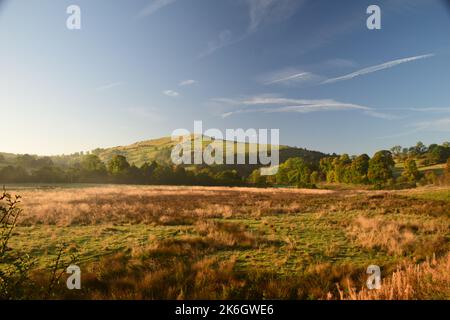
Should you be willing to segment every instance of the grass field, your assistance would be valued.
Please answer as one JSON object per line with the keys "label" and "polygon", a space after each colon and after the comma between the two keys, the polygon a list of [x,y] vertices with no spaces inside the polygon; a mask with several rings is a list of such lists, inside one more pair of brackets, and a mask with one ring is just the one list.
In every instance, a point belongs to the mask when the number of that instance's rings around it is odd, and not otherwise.
{"label": "grass field", "polygon": [[[68,291],[63,280],[55,293],[55,298],[137,298],[150,299],[203,298],[207,299],[226,298],[324,299],[329,298],[387,298],[360,290],[365,286],[367,265],[380,265],[387,286],[393,286],[391,275],[399,268],[400,273],[428,260],[428,270],[421,281],[403,276],[408,286],[422,289],[405,293],[401,291],[390,298],[450,298],[449,260],[450,236],[450,187],[426,188],[403,191],[266,189],[208,187],[80,186],[33,188],[29,186],[10,186],[12,193],[21,193],[23,213],[9,247],[28,253],[35,262],[36,282],[43,281],[62,244],[77,254],[77,263],[82,269],[82,291]],[[426,290],[432,282],[434,289]]]}
{"label": "grass field", "polygon": [[[434,173],[438,176],[440,176],[444,173],[446,164],[445,163],[441,163],[441,164],[432,165],[428,166],[418,166],[418,170],[423,173],[429,172],[433,172]],[[404,169],[404,163],[399,163],[397,162],[393,170],[394,172],[394,176],[397,177],[401,175]]]}

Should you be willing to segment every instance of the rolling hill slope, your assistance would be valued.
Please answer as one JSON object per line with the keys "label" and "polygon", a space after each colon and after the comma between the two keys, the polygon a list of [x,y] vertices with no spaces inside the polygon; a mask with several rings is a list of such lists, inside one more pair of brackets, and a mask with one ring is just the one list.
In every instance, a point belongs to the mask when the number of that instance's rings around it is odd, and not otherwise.
{"label": "rolling hill slope", "polygon": [[[178,142],[172,141],[171,137],[162,137],[162,138],[138,142],[125,146],[120,146],[108,148],[98,148],[89,152],[96,155],[106,164],[114,155],[122,155],[126,157],[128,162],[139,167],[147,162],[149,163],[155,161],[161,164],[172,164],[171,155],[172,150]],[[309,163],[318,166],[319,160],[327,155],[326,154],[301,148],[285,146],[278,146],[280,162],[281,163],[292,157],[300,157]],[[262,166],[261,164],[254,164],[250,165],[248,159],[250,153],[258,149],[259,145],[252,145],[245,143],[240,143],[234,142],[236,153],[240,150],[244,150],[246,160],[245,165],[240,165],[234,164],[225,166],[229,169],[235,170],[240,174],[245,176],[250,174],[254,170]],[[58,167],[67,169],[82,161],[84,153],[80,152],[69,155],[50,156],[51,161]],[[0,153],[0,168],[10,165],[16,166],[20,157],[14,154]],[[36,169],[34,165],[21,165],[28,170]],[[209,138],[203,141],[204,148],[212,142]],[[39,157],[36,156],[27,158],[45,160],[43,156]],[[223,168],[223,165],[214,165],[213,167],[217,169]],[[192,168],[196,165],[186,165],[185,168]],[[272,151],[272,146],[268,145],[267,149]],[[193,146],[194,140],[191,136],[191,143]],[[35,164],[38,160],[30,160]],[[221,142],[225,145],[225,140]],[[235,163],[237,162],[235,153]],[[219,143],[222,141],[215,141]]]}
{"label": "rolling hill slope", "polygon": [[[142,141],[126,146],[121,146],[110,148],[93,150],[92,152],[100,157],[103,161],[107,162],[115,155],[122,155],[126,157],[129,162],[138,166],[139,166],[146,162],[155,161],[162,163],[171,163],[171,153],[173,148],[177,143],[176,141],[172,141],[170,137],[165,137],[157,139]],[[301,157],[308,162],[317,162],[326,155],[323,153],[300,148],[285,146],[279,146],[280,162],[281,163],[292,157]],[[235,142],[235,150],[244,149],[247,158],[250,152],[250,144]],[[203,141],[204,147],[210,143],[210,141]],[[272,146],[266,147],[271,151]],[[253,146],[257,149],[259,146]],[[193,143],[193,139],[191,139],[191,143]]]}

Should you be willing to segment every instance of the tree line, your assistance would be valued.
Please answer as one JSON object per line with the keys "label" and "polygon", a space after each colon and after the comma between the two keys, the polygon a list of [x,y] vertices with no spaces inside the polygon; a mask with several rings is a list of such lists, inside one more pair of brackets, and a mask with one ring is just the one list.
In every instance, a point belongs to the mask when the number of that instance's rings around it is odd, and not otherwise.
{"label": "tree line", "polygon": [[[248,170],[241,170],[228,166],[176,166],[165,163],[151,162],[146,162],[139,167],[128,162],[126,157],[122,155],[113,155],[109,161],[103,162],[95,153],[81,155],[77,161],[68,165],[57,164],[49,157],[39,157],[28,155],[17,155],[13,162],[5,163],[5,159],[0,153],[0,179],[0,183],[110,183],[164,185],[202,185],[241,186],[245,185],[263,187],[279,185],[308,188],[313,188],[322,183],[366,184],[379,188],[401,186],[406,187],[413,186],[417,183],[434,183],[439,179],[434,172],[421,173],[418,168],[418,162],[422,163],[426,160],[441,163],[447,162],[447,171],[449,167],[450,149],[450,144],[424,146],[419,142],[415,147],[405,148],[407,156],[402,152],[398,153],[399,148],[395,147],[390,150],[384,150],[376,152],[371,159],[367,154],[352,157],[347,154],[325,156],[313,161],[300,157],[293,157],[288,159],[280,165],[276,174],[272,176],[262,176],[258,167]],[[400,175],[395,168],[396,161],[404,164]]]}
{"label": "tree line", "polygon": [[391,148],[390,150],[392,153],[394,158],[399,161],[405,161],[408,159],[415,159],[421,165],[425,166],[438,164],[445,163],[450,156],[450,142],[445,142],[441,145],[433,144],[426,146],[420,141],[414,146],[410,147],[403,147],[398,145]]}
{"label": "tree line", "polygon": [[227,170],[211,167],[198,167],[188,168],[154,162],[147,162],[139,167],[129,163],[124,155],[115,155],[105,163],[96,155],[88,154],[81,157],[80,161],[67,167],[55,165],[51,159],[47,157],[38,159],[29,155],[19,156],[14,165],[8,165],[0,169],[0,183],[103,183],[166,185],[240,185],[244,184],[242,177],[234,170]]}

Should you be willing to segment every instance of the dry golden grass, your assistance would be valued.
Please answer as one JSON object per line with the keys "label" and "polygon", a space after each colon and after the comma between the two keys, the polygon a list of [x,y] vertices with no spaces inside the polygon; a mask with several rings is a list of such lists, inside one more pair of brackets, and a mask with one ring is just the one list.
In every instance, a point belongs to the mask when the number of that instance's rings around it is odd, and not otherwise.
{"label": "dry golden grass", "polygon": [[[380,289],[371,290],[364,288],[358,291],[354,288],[348,285],[346,291],[339,289],[339,298],[343,300],[406,300],[429,299],[450,299],[450,253],[448,255],[438,260],[434,259],[429,260],[421,264],[405,264],[401,266],[390,276],[383,281]],[[329,294],[327,298],[333,298],[333,294]]]}
{"label": "dry golden grass", "polygon": [[[431,290],[433,283],[443,283],[435,286],[439,295],[448,299],[448,261],[443,260],[449,251],[450,202],[432,198],[417,198],[406,192],[301,190],[297,189],[262,189],[211,187],[163,187],[105,186],[82,189],[27,190],[21,191],[24,213],[19,222],[17,247],[26,247],[20,239],[38,243],[31,246],[36,254],[43,254],[42,243],[33,238],[35,234],[48,236],[50,230],[55,233],[48,241],[55,244],[61,230],[78,244],[90,258],[83,263],[83,289],[79,292],[68,292],[63,284],[55,294],[57,298],[110,299],[311,299],[339,298],[432,298],[438,295]],[[380,261],[387,272],[393,271],[400,261],[408,262],[391,277],[385,279],[386,292],[358,291],[348,289],[340,295],[337,288],[360,287],[366,280],[365,268],[374,260]],[[438,261],[424,263],[417,269],[414,264],[434,254],[438,257]],[[40,269],[35,275],[36,283],[40,283],[45,276]],[[102,252],[104,245],[112,246],[114,250]],[[406,294],[401,289],[410,286]],[[417,292],[423,288],[423,296]]]}
{"label": "dry golden grass", "polygon": [[[234,188],[216,187],[139,187],[122,186],[118,187],[104,187],[80,189],[74,189],[22,191],[24,213],[19,225],[30,225],[43,224],[67,226],[74,225],[89,225],[103,223],[154,223],[164,225],[171,225],[192,224],[195,218],[229,218],[234,216],[300,212],[304,210],[311,210],[311,200],[316,199],[323,195],[332,194],[334,192],[323,190]],[[309,198],[308,207],[301,200]]]}
{"label": "dry golden grass", "polygon": [[358,210],[364,211],[371,210],[381,214],[398,213],[417,213],[436,216],[449,215],[449,202],[442,202],[419,200],[412,202],[410,198],[386,192],[337,192],[325,190],[289,189],[228,188],[222,187],[150,187],[113,186],[96,188],[22,191],[24,213],[19,225],[31,225],[42,224],[68,226],[73,225],[93,225],[101,223],[114,223],[118,224],[133,223],[168,225],[192,224],[197,218],[214,218],[257,217],[276,214],[293,214],[309,212],[329,213],[343,211],[347,212]]}
{"label": "dry golden grass", "polygon": [[412,246],[416,240],[414,232],[406,226],[397,222],[387,221],[380,217],[374,218],[368,218],[361,216],[356,218],[353,224],[349,227],[348,233],[355,238],[358,243],[364,247],[371,249],[376,249],[383,248],[389,253],[402,254],[407,246]]}

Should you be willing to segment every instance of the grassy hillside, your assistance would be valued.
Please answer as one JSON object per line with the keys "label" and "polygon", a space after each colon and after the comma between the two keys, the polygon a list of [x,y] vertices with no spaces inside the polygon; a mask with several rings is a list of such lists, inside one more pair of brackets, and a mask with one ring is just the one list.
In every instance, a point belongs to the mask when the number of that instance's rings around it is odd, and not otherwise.
{"label": "grassy hillside", "polygon": [[[163,137],[161,138],[138,142],[125,146],[119,146],[108,148],[98,148],[91,151],[94,154],[98,155],[100,159],[106,163],[115,155],[122,155],[126,157],[129,163],[139,167],[146,162],[150,162],[155,161],[159,163],[171,164],[171,151],[178,142],[172,141],[171,137]],[[317,163],[325,154],[320,152],[307,150],[306,149],[286,146],[279,146],[280,160],[280,164],[291,157],[301,157],[306,161],[312,163]],[[53,156],[49,157],[55,165],[66,168],[81,161],[84,153],[74,153],[76,154]],[[0,152],[0,168],[10,165],[16,165],[16,159],[18,155]],[[245,150],[246,160],[253,148],[250,148],[251,144],[245,143],[240,143],[234,142],[236,155],[241,150]],[[244,170],[246,172],[253,169],[253,166],[238,166],[238,171]],[[210,139],[206,138],[203,142],[204,147],[211,143]],[[274,147],[269,145],[267,149],[272,151]],[[192,146],[194,140],[191,138]],[[221,143],[225,144],[225,140]]]}
{"label": "grassy hillside", "polygon": [[[171,163],[170,155],[173,148],[177,143],[176,141],[172,141],[171,137],[164,137],[158,139],[142,141],[126,146],[121,146],[105,149],[97,149],[92,152],[96,154],[105,162],[109,161],[114,155],[124,155],[130,163],[140,166],[145,162],[156,161],[162,163]],[[305,159],[305,161],[314,162],[325,156],[323,153],[294,147],[284,146],[279,146],[280,162],[283,162],[291,157],[301,157]],[[247,158],[251,149],[251,144],[235,142],[235,150],[244,149]],[[203,142],[204,147],[211,143],[209,139]],[[271,150],[273,146],[266,147]],[[193,139],[191,139],[192,143],[193,145]]]}

